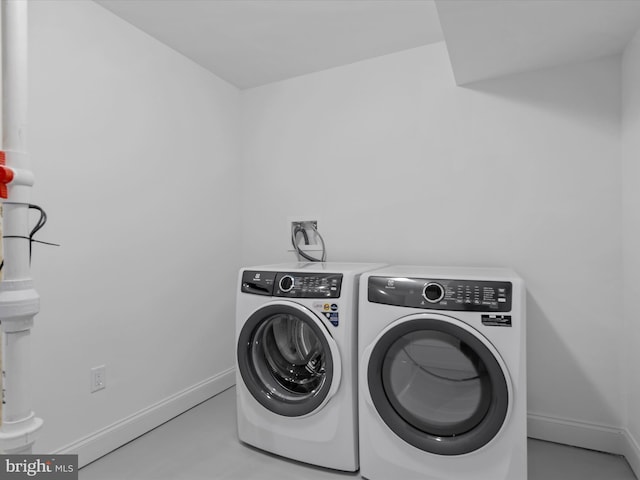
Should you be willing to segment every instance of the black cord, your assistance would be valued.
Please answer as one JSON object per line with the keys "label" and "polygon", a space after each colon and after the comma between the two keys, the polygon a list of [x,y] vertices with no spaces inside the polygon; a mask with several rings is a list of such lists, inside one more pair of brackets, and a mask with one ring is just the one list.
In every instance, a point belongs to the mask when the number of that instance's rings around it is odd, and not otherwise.
{"label": "black cord", "polygon": [[38,240],[32,238],[27,236],[11,235],[5,235],[7,236],[3,236],[3,238],[19,238],[23,239],[28,240],[33,243],[38,243],[53,246],[62,246],[59,244]]}
{"label": "black cord", "polygon": [[[32,246],[34,242],[37,243],[53,246],[60,246],[59,244],[37,240],[33,238],[38,231],[42,229],[47,222],[48,217],[45,211],[40,206],[33,204],[26,204],[30,210],[31,209],[37,210],[40,214],[40,217],[31,231],[28,236],[10,235],[3,236],[3,238],[19,238],[24,239],[29,241],[29,261],[31,264],[32,252]],[[0,264],[0,272],[4,265],[4,258]]]}
{"label": "black cord", "polygon": [[309,255],[301,249],[297,242],[298,233],[302,233],[305,241],[305,245],[309,245],[309,238],[305,228],[302,224],[298,224],[293,228],[292,239],[291,237],[293,247],[299,257],[301,257],[311,262],[324,262],[326,253],[325,249],[324,242],[321,237],[315,226],[311,225],[312,230],[314,231],[317,237],[321,239],[322,247],[322,258],[317,258]]}
{"label": "black cord", "polygon": [[322,260],[311,256],[307,254],[299,248],[296,248],[297,253],[302,257],[311,262],[321,262]]}
{"label": "black cord", "polygon": [[305,229],[299,225],[295,227],[294,234],[294,238],[297,238],[298,233],[302,233],[303,237],[304,237],[305,245],[309,245],[309,240],[308,235]]}

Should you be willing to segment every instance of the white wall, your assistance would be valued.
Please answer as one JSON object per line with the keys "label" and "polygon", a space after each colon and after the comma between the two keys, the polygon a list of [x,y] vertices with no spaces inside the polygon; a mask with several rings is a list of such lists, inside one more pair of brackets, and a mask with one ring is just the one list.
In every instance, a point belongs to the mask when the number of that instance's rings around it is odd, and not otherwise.
{"label": "white wall", "polygon": [[[238,90],[118,18],[91,1],[30,1],[30,114],[29,147],[36,178],[33,201],[46,209],[50,221],[37,238],[62,244],[59,248],[35,244],[32,267],[42,306],[33,331],[34,411],[46,421],[35,451],[80,450],[82,464],[115,441],[126,442],[130,436],[212,394],[232,381],[235,278],[240,264],[239,239]],[[89,369],[104,364],[107,369],[107,390],[89,394]]]}
{"label": "white wall", "polygon": [[[286,218],[298,215],[315,215],[329,247],[329,259],[421,264],[508,265],[518,270],[528,284],[529,410],[537,417],[588,426],[621,427],[627,420],[623,406],[639,398],[640,392],[621,387],[619,368],[633,353],[621,354],[622,307],[598,299],[618,297],[621,290],[620,135],[620,61],[614,58],[505,78],[461,88],[454,85],[444,44],[432,45],[249,90],[242,93],[90,2],[52,1],[30,2],[31,54],[30,150],[37,181],[33,201],[45,207],[51,220],[39,238],[63,244],[58,248],[35,245],[33,273],[43,303],[34,331],[34,410],[47,421],[36,450],[47,451],[99,442],[104,429],[191,388],[210,392],[233,364],[233,307],[237,266],[289,260]],[[89,367],[106,363],[108,389],[89,395]],[[637,421],[629,420],[630,432],[640,432]]]}
{"label": "white wall", "polygon": [[287,216],[316,215],[328,246],[328,260],[379,261],[393,263],[513,266],[525,279],[528,287],[529,411],[543,423],[559,421],[588,428],[595,424],[619,429],[623,423],[623,395],[619,380],[622,316],[621,305],[603,299],[618,298],[621,290],[620,137],[620,57],[482,82],[466,89],[454,84],[444,44],[435,44],[248,90],[242,93],[242,154],[244,169],[243,264],[259,264],[288,260]]}
{"label": "white wall", "polygon": [[624,312],[626,323],[624,329],[627,339],[626,362],[621,377],[621,383],[627,388],[628,420],[628,428],[635,455],[635,464],[636,472],[640,472],[640,351],[640,314],[637,306],[640,295],[640,252],[638,248],[640,244],[640,64],[640,30],[624,51],[622,67],[623,114],[622,133],[622,169],[623,187],[622,191],[623,231]]}

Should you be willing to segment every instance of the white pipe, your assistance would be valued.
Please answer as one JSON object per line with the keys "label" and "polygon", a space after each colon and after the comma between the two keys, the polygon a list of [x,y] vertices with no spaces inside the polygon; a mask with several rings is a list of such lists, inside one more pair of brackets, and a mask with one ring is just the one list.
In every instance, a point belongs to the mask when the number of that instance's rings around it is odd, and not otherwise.
{"label": "white pipe", "polygon": [[[28,10],[28,2],[21,0],[2,0],[3,17],[2,30],[3,114],[2,149],[7,155],[7,165],[28,170],[27,143],[27,130],[28,34],[27,22]],[[18,261],[6,261],[6,259],[20,259],[29,254],[29,244],[21,239],[4,238],[4,247],[5,265],[3,269],[3,280],[23,279],[30,277],[28,262]],[[12,205],[6,202],[3,208],[3,236],[16,235],[25,235],[28,231],[28,209],[26,205]],[[12,195],[8,201],[23,201]],[[17,153],[21,158],[16,158]]]}
{"label": "white pipe", "polygon": [[[30,278],[29,255],[29,242],[22,238],[3,238],[4,259],[3,278],[0,288],[0,325],[3,333],[2,350],[2,365],[4,378],[2,420],[0,427],[0,451],[7,453],[30,453],[37,434],[43,423],[31,410],[30,332],[39,309],[39,297]],[[28,2],[23,0],[1,0],[1,6],[3,103],[2,108],[2,149],[6,155],[7,165],[27,181],[13,182],[8,186],[9,198],[3,205],[3,236],[29,237],[28,205],[33,176],[30,170],[27,149],[27,16]]]}
{"label": "white pipe", "polygon": [[12,150],[26,152],[27,114],[27,98],[26,91],[28,78],[27,57],[28,40],[27,35],[27,3],[20,0],[2,0],[3,12],[3,32],[2,36],[3,44],[3,130],[2,141],[3,150]]}
{"label": "white pipe", "polygon": [[31,412],[28,406],[18,404],[19,398],[15,398],[17,391],[12,386],[18,378],[30,376],[29,365],[28,361],[21,363],[14,362],[19,358],[28,360],[30,355],[30,346],[28,329],[27,330],[4,336],[3,351],[13,352],[13,358],[10,359],[13,367],[5,372],[4,384],[5,388],[5,401],[9,404],[13,404],[16,406],[5,414],[3,420],[7,422],[14,422],[29,416]]}

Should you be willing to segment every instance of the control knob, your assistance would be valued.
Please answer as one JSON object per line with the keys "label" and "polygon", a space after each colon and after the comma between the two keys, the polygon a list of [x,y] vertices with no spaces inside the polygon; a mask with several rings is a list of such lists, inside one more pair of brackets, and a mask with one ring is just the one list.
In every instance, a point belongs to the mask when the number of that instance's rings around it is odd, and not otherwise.
{"label": "control knob", "polygon": [[444,287],[440,284],[435,282],[429,282],[424,286],[422,295],[427,302],[435,304],[439,302],[443,299],[445,295],[445,291]]}
{"label": "control knob", "polygon": [[294,279],[293,277],[289,275],[284,275],[280,280],[279,284],[280,290],[284,292],[288,292],[292,290],[294,286]]}

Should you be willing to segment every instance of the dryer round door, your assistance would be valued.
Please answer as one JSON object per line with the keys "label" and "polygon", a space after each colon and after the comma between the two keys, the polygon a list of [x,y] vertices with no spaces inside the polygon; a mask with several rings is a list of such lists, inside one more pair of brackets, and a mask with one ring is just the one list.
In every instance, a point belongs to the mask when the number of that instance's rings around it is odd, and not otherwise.
{"label": "dryer round door", "polygon": [[368,350],[369,354],[366,370],[369,391],[373,405],[384,422],[394,433],[408,443],[426,452],[442,455],[463,455],[479,449],[496,437],[507,419],[511,409],[512,393],[511,383],[505,364],[491,343],[473,328],[458,320],[442,315],[417,314],[401,318],[386,328],[377,338]]}
{"label": "dryer round door", "polygon": [[341,375],[341,365],[337,346],[326,327],[312,311],[301,305],[290,302],[272,302],[256,310],[245,322],[239,335],[237,347],[238,367],[245,385],[251,394],[259,403],[272,412],[286,417],[300,417],[312,414],[324,406],[337,390]]}

